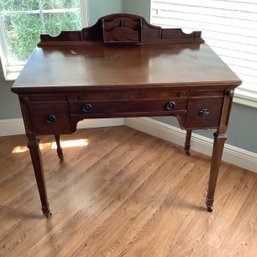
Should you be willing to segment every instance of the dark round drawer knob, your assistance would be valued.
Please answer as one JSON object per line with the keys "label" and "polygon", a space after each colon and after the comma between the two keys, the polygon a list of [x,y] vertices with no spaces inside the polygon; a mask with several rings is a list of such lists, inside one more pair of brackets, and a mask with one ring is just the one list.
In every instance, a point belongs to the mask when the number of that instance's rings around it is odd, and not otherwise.
{"label": "dark round drawer knob", "polygon": [[48,114],[46,118],[46,122],[49,124],[52,124],[56,122],[56,116],[52,114]]}
{"label": "dark round drawer knob", "polygon": [[176,105],[174,101],[170,101],[166,103],[165,106],[167,111],[170,111],[175,109]]}
{"label": "dark round drawer knob", "polygon": [[85,103],[87,104],[83,104],[82,107],[82,111],[86,113],[87,113],[91,112],[93,108],[91,104]]}
{"label": "dark round drawer knob", "polygon": [[209,110],[206,108],[204,108],[199,111],[199,116],[204,118],[205,116],[206,118],[209,114]]}

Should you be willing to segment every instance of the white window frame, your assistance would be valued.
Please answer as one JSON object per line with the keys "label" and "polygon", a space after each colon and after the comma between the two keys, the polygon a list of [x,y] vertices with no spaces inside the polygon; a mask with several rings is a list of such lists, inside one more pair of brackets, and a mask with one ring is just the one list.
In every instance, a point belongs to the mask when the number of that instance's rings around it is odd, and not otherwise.
{"label": "white window frame", "polygon": [[[23,68],[25,64],[22,63],[18,65],[12,65],[8,63],[8,46],[6,41],[6,37],[2,20],[0,15],[0,60],[2,67],[4,76],[6,81],[12,81],[16,79]],[[70,8],[68,9],[64,9],[42,10],[24,11],[15,11],[15,13],[20,13],[37,14],[41,15],[45,13],[56,13],[67,12],[76,11],[79,9],[77,8]],[[88,15],[87,0],[80,0],[80,4],[81,22],[83,27],[87,27],[88,25]],[[8,12],[6,13],[10,13],[12,12]]]}
{"label": "white window frame", "polygon": [[[257,87],[251,90],[251,89],[241,86],[243,87],[238,87],[235,91],[235,93],[234,102],[248,106],[257,108]],[[164,26],[157,23],[157,24],[155,22],[155,21],[154,17],[158,8],[158,0],[150,0],[151,4],[150,11],[151,9],[150,17],[150,21],[152,24],[158,25],[162,26]],[[176,0],[172,2],[172,0],[171,1],[171,5],[174,2],[175,5],[179,6],[181,2],[181,4],[181,5],[186,4],[190,5],[192,3],[189,1],[178,1]],[[228,0],[226,1],[229,7],[229,1],[233,2],[238,4],[239,2],[243,8],[244,1],[242,0]],[[219,6],[220,0],[210,0],[208,1],[213,3],[213,7],[218,8]],[[169,2],[169,0],[164,0],[162,1],[160,0],[160,4],[162,3]],[[249,5],[249,3],[255,3],[255,0],[249,0],[251,1],[247,1]],[[199,0],[199,2],[204,2],[203,0]],[[184,11],[183,10],[181,11],[180,9],[180,13]],[[204,31],[203,33],[203,39],[204,37]],[[256,15],[257,17],[257,13],[256,11]],[[255,12],[254,9],[253,12]],[[186,12],[185,15],[187,15]],[[201,28],[198,29],[201,30]]]}

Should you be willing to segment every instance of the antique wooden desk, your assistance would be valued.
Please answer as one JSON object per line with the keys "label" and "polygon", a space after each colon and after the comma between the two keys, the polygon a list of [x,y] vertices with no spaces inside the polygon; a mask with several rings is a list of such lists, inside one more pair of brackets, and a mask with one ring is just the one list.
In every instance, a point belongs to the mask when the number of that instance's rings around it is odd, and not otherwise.
{"label": "antique wooden desk", "polygon": [[142,17],[128,14],[115,14],[100,18],[94,26],[78,31],[63,32],[57,37],[52,37],[48,35],[41,35],[41,41],[20,75],[12,87],[12,91],[18,94],[24,121],[28,143],[44,215],[49,218],[51,214],[49,208],[39,146],[38,136],[51,134],[55,135],[58,147],[57,151],[60,158],[63,158],[58,135],[75,132],[78,120],[93,118],[156,116],[176,116],[182,129],[187,129],[186,151],[189,152],[190,138],[192,129],[200,129],[215,128],[213,152],[211,164],[209,183],[206,202],[208,211],[212,211],[216,184],[228,123],[234,88],[240,85],[241,81],[218,57],[201,38],[201,32],[185,34],[179,29],[163,29],[148,24]]}

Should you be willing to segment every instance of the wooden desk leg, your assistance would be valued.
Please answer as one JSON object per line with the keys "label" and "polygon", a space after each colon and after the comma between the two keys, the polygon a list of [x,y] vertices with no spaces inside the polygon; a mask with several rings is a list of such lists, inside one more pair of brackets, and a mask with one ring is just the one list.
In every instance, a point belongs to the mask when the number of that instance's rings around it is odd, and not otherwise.
{"label": "wooden desk leg", "polygon": [[186,137],[185,144],[184,148],[185,152],[186,155],[190,156],[191,139],[192,131],[192,130],[187,130],[186,133]]}
{"label": "wooden desk leg", "polygon": [[213,209],[214,195],[217,181],[219,170],[220,165],[223,151],[225,141],[227,138],[225,133],[220,133],[217,131],[214,135],[214,142],[211,166],[209,181],[208,190],[206,201],[207,209],[211,213]]}
{"label": "wooden desk leg", "polygon": [[55,135],[55,139],[57,147],[57,154],[60,160],[63,161],[64,160],[64,156],[62,150],[60,142],[60,135]]}
{"label": "wooden desk leg", "polygon": [[44,176],[42,162],[41,157],[41,153],[39,147],[39,141],[40,141],[37,137],[33,135],[29,135],[28,137],[29,141],[28,142],[28,146],[30,153],[31,157],[37,184],[41,202],[42,206],[42,211],[45,216],[49,219],[52,215],[50,211],[48,202]]}

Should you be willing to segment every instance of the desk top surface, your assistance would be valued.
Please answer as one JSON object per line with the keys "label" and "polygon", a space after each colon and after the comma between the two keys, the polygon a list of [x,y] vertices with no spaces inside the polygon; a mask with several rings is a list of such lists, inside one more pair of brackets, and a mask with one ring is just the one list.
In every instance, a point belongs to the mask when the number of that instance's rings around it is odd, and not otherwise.
{"label": "desk top surface", "polygon": [[122,87],[131,85],[140,86],[147,86],[156,85],[163,86],[167,85],[171,86],[186,85],[191,86],[228,84],[236,86],[240,84],[240,80],[205,43],[199,44],[192,43],[178,44],[166,43],[168,44],[151,44],[126,46],[118,45],[113,46],[109,45],[97,44],[78,46],[54,46],[42,48],[37,48],[13,86],[13,91],[18,91],[23,88],[39,88],[43,89],[50,88],[71,87],[73,88],[85,86],[89,87],[104,86],[113,87],[117,86]]}

